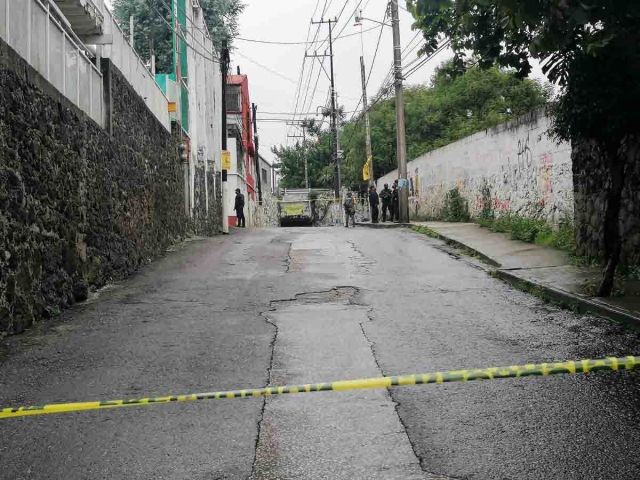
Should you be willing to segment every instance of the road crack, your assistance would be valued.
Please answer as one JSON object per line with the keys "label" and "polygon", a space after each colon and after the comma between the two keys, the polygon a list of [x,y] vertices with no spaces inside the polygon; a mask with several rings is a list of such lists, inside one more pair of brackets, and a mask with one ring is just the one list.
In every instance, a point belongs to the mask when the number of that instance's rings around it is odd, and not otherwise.
{"label": "road crack", "polygon": [[[264,389],[272,384],[273,376],[273,368],[275,353],[275,347],[279,331],[277,324],[269,318],[268,313],[276,310],[276,307],[272,305],[275,302],[271,302],[271,308],[265,312],[261,312],[260,315],[264,318],[265,322],[273,327],[274,331],[270,344],[271,353],[267,370],[267,381]],[[253,459],[251,472],[247,479],[248,480],[255,478],[258,459],[258,452],[262,429],[262,424],[264,420],[265,413],[267,402],[267,397],[263,396],[261,399],[262,403],[257,424],[257,429],[254,447],[254,459]]]}
{"label": "road crack", "polygon": [[[392,390],[389,388],[385,388],[395,408],[396,414],[414,454],[419,463],[421,469],[428,480],[456,480],[454,478],[436,474],[428,471],[425,465],[426,461],[419,453],[416,445],[409,434],[407,425],[405,423],[399,411],[401,404],[394,396]],[[375,363],[382,376],[387,376],[387,375],[381,365],[376,350],[376,343],[372,341],[366,332],[364,325],[364,322],[358,322],[365,339],[368,343]],[[369,321],[373,321],[372,313],[374,309],[372,308],[367,311],[367,316]]]}

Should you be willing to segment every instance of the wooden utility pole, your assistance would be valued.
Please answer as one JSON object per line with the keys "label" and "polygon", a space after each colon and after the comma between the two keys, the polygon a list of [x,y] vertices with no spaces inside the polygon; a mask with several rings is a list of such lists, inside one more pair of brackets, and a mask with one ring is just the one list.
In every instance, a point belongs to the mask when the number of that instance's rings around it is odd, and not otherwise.
{"label": "wooden utility pole", "polygon": [[366,149],[367,161],[369,165],[369,186],[375,186],[374,178],[373,157],[372,150],[370,126],[370,121],[368,107],[366,76],[365,70],[364,57],[360,56],[363,97],[363,105],[365,117],[366,139]]}
{"label": "wooden utility pole", "polygon": [[333,41],[332,32],[333,26],[337,21],[337,19],[331,20],[326,20],[322,19],[319,21],[311,21],[312,24],[329,24],[329,55],[308,55],[314,57],[319,57],[330,56],[331,104],[331,124],[333,152],[332,152],[334,167],[334,188],[336,198],[340,198],[341,187],[341,169],[338,142],[338,125],[336,99],[334,71],[333,50]]}
{"label": "wooden utility pole", "polygon": [[399,219],[401,223],[409,223],[409,207],[408,202],[409,192],[407,174],[406,145],[405,122],[405,110],[403,90],[403,83],[401,53],[401,44],[399,22],[398,0],[390,0],[391,5],[393,36],[394,59],[395,81],[396,115],[397,131],[397,158],[399,178]]}
{"label": "wooden utility pole", "polygon": [[302,129],[302,135],[288,135],[288,138],[303,138],[303,155],[305,174],[305,188],[309,189],[308,163],[306,147],[306,130],[307,126],[306,124],[307,120],[297,121],[288,121],[286,125],[296,126]]}

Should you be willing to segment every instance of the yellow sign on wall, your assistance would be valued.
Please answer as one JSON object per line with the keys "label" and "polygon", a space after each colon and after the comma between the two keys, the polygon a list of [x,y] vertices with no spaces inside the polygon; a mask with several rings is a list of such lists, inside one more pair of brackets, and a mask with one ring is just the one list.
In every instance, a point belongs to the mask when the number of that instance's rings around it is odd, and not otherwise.
{"label": "yellow sign on wall", "polygon": [[300,216],[304,214],[304,206],[300,204],[295,204],[293,205],[287,205],[284,207],[284,211],[286,216]]}
{"label": "yellow sign on wall", "polygon": [[223,149],[222,154],[222,170],[231,170],[231,152]]}
{"label": "yellow sign on wall", "polygon": [[372,157],[368,157],[366,162],[363,168],[363,180],[370,180],[371,178],[371,169]]}

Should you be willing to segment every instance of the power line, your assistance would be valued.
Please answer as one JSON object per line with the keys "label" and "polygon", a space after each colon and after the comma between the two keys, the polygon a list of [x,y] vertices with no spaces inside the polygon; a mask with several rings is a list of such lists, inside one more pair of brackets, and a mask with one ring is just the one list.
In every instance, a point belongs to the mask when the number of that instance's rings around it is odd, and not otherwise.
{"label": "power line", "polygon": [[449,46],[451,42],[450,41],[446,41],[435,51],[417,65],[412,68],[403,75],[405,79],[412,75],[414,73],[421,68],[438,54]]}
{"label": "power line", "polygon": [[297,81],[290,78],[277,72],[246,56],[237,51],[235,53],[240,56],[260,67],[269,72],[283,79],[293,83],[295,84],[299,83]]}
{"label": "power line", "polygon": [[[405,49],[402,50],[401,54],[404,54],[406,51],[416,39],[417,38],[421,35],[421,33],[423,32],[419,31],[417,33],[405,48]],[[418,44],[420,43],[419,41]]]}
{"label": "power line", "polygon": [[[318,74],[312,95],[307,108],[311,108],[311,106],[315,97],[317,90],[317,89],[321,75],[321,70],[319,70]],[[303,103],[303,109],[305,109],[305,105]],[[323,67],[322,62],[321,65]]]}
{"label": "power line", "polygon": [[[246,42],[273,45],[291,46],[294,45],[310,45],[324,43],[327,41],[325,40],[313,40],[309,41],[287,42],[266,40],[245,38],[241,37],[234,37],[234,40],[237,40]],[[358,33],[354,33],[340,36],[339,39],[349,38],[360,34],[359,31]],[[363,34],[377,29],[378,26],[363,30]]]}
{"label": "power line", "polygon": [[[301,108],[303,110],[307,109],[306,108],[306,104],[309,93],[311,83],[314,70],[315,66],[315,62],[312,61],[312,63],[308,78],[306,90],[305,88],[305,94]],[[295,120],[295,114],[292,119]],[[293,110],[295,111],[298,109],[296,108]]]}
{"label": "power line", "polygon": [[325,2],[323,10],[321,17],[325,17],[324,16],[328,8],[330,8],[331,4],[332,4],[333,0],[330,0],[329,5],[327,5],[327,0],[325,0]]}
{"label": "power line", "polygon": [[341,35],[344,31],[349,23],[351,18],[356,14],[358,9],[362,3],[363,1],[364,0],[360,0],[358,4],[355,8],[352,14],[347,21],[340,32],[338,34],[336,37],[336,39],[340,38]]}
{"label": "power line", "polygon": [[[219,59],[205,55],[193,47],[187,40],[183,33],[176,29],[166,20],[164,16],[155,6],[151,4],[152,8],[170,30],[178,35],[184,42],[186,46],[192,50],[198,55],[205,59],[215,63],[220,63]],[[206,47],[205,47],[196,40],[192,33],[190,34],[195,41],[202,49],[206,51]]]}
{"label": "power line", "polygon": [[[290,112],[274,112],[260,111],[260,114],[273,115],[279,115],[290,116],[294,114]],[[305,116],[306,115],[320,115],[315,111],[311,111],[309,112],[299,112],[295,115]],[[355,111],[348,111],[346,112],[342,112],[345,113],[352,113]],[[291,121],[291,119],[288,120]]]}
{"label": "power line", "polygon": [[[369,73],[367,77],[365,85],[365,89],[368,87],[375,63],[379,49],[381,41],[382,36],[384,32],[384,25],[380,25],[380,34],[377,43],[376,48],[370,68]],[[355,109],[356,112],[363,100],[362,97]],[[387,16],[387,12],[385,10],[385,14],[383,18],[381,24],[385,21]],[[354,119],[355,111],[354,114],[349,121],[350,122]],[[387,81],[385,76],[385,82]]]}
{"label": "power line", "polygon": [[[338,16],[336,17],[335,21],[336,25],[339,21],[350,0],[346,0]],[[329,40],[329,35],[327,35],[327,36],[323,42],[321,43],[320,47]],[[334,38],[334,42],[339,36],[339,35]]]}
{"label": "power line", "polygon": [[[207,27],[206,22],[203,21],[204,27],[207,31],[204,31],[198,27],[192,19],[188,16],[186,11],[176,5],[179,12],[183,13],[186,19],[190,22],[192,26],[204,36],[212,42],[212,51],[213,49],[213,41]],[[161,17],[166,24],[174,31],[174,27],[168,23],[164,17],[155,7],[152,2],[154,0],[149,0],[149,2],[152,7]],[[185,27],[186,33],[190,35],[195,42],[206,51],[208,49],[198,41],[193,33],[191,32]],[[166,8],[170,10],[171,15],[173,16],[173,12],[172,7],[168,4],[166,0],[160,0]],[[204,57],[204,56],[191,47],[187,42],[186,38],[182,37],[186,44],[191,48],[197,53]],[[214,57],[216,62],[216,63],[220,63],[219,58]],[[179,30],[177,27],[175,30]]]}

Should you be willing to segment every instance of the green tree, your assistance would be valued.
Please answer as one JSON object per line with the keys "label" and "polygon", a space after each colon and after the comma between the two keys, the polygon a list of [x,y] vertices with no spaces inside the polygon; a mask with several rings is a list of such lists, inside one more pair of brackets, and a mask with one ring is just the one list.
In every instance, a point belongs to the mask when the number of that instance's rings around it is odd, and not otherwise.
{"label": "green tree", "polygon": [[640,155],[640,139],[635,121],[640,107],[640,3],[636,0],[408,0],[418,27],[423,30],[425,42],[422,52],[428,54],[433,52],[442,36],[449,38],[455,54],[454,66],[464,66],[466,52],[472,52],[478,59],[480,67],[490,67],[497,62],[500,66],[515,68],[517,76],[524,77],[531,73],[530,57],[543,60],[543,70],[551,81],[561,86],[559,98],[553,109],[555,116],[553,131],[558,139],[571,141],[575,146],[589,142],[604,160],[608,175],[607,205],[604,220],[606,270],[598,294],[605,296],[611,295],[615,271],[620,259],[622,241],[620,229],[621,198],[626,170],[634,167]]}
{"label": "green tree", "polygon": [[[544,106],[551,93],[548,87],[531,80],[521,80],[513,73],[494,67],[486,71],[474,66],[460,76],[451,75],[453,62],[447,61],[438,68],[430,84],[410,87],[405,90],[407,155],[411,159],[477,132],[494,126]],[[395,98],[376,103],[370,111],[372,145],[374,156],[374,173],[376,178],[396,169],[396,131]],[[363,168],[366,158],[364,120],[360,119],[346,125],[341,137],[346,154],[346,161],[343,167],[343,176],[345,185],[361,182]]]}
{"label": "green tree", "polygon": [[281,175],[280,186],[284,188],[305,188],[305,158],[307,159],[310,188],[331,188],[333,180],[332,153],[331,133],[321,129],[319,125],[311,121],[304,126],[307,130],[307,138],[305,143],[301,141],[292,146],[273,147],[272,151],[278,159],[278,167]]}
{"label": "green tree", "polygon": [[[129,17],[134,16],[134,42],[136,50],[144,61],[150,61],[150,46],[152,41],[156,59],[156,68],[158,72],[170,73],[173,69],[172,36],[171,26],[172,22],[171,0],[114,0],[113,4],[115,17],[123,31],[129,34]],[[213,41],[215,49],[220,52],[223,40],[227,40],[230,46],[233,39],[238,33],[238,19],[245,7],[243,0],[200,0],[206,24]],[[186,38],[188,44],[194,41],[187,33]]]}

